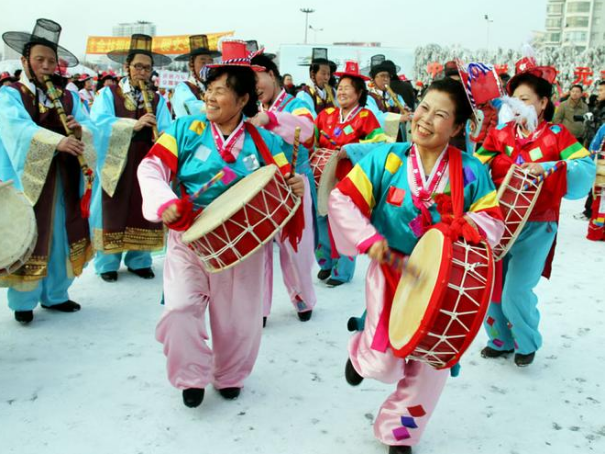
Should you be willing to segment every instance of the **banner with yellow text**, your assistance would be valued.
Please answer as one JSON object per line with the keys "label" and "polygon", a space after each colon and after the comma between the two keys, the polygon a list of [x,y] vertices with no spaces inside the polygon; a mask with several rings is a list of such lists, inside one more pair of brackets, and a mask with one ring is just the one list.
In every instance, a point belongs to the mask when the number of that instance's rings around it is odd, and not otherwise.
{"label": "banner with yellow text", "polygon": [[[89,36],[87,41],[86,54],[106,54],[111,51],[116,50],[125,50],[129,49],[131,38],[125,37]],[[153,37],[153,51],[159,53],[169,55],[178,55],[190,52],[189,43],[189,35],[174,35],[172,36],[157,36]],[[207,34],[211,50],[216,50],[219,39],[225,36],[232,36],[234,32],[224,32]]]}

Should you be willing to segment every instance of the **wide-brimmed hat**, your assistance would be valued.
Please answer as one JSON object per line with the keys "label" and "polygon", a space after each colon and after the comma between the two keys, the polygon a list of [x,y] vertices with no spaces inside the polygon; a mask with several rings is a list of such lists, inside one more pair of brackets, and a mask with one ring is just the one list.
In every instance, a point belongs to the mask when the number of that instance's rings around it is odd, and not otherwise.
{"label": "wide-brimmed hat", "polygon": [[174,59],[176,61],[188,61],[190,57],[194,57],[198,55],[208,55],[213,58],[219,57],[221,53],[216,50],[211,50],[209,44],[208,37],[204,34],[199,35],[193,35],[189,37],[190,52],[179,56]]}
{"label": "wide-brimmed hat", "polygon": [[133,34],[131,37],[130,49],[121,49],[112,51],[107,54],[108,58],[120,64],[125,64],[129,56],[139,54],[147,55],[152,58],[154,66],[160,67],[169,65],[172,61],[170,57],[152,51],[152,37],[144,34]]}
{"label": "wide-brimmed hat", "polygon": [[387,60],[385,55],[381,54],[378,54],[371,57],[370,66],[366,67],[361,70],[362,73],[368,75],[373,79],[375,78],[378,73],[383,72],[388,72],[392,76],[397,76],[397,73],[401,70],[400,66],[394,64],[394,62],[390,60]]}
{"label": "wide-brimmed hat", "polygon": [[92,79],[92,76],[88,75],[90,74],[82,73],[77,80],[79,82],[84,82],[90,79]]}
{"label": "wide-brimmed hat", "polygon": [[115,72],[111,71],[104,71],[98,76],[98,80],[103,81],[107,79],[112,79],[117,80],[118,78],[117,74]]}
{"label": "wide-brimmed hat", "polygon": [[266,52],[264,47],[260,48],[257,40],[247,40],[246,43],[247,49],[251,59],[258,55],[263,55],[272,60],[276,59],[276,54]]}
{"label": "wide-brimmed hat", "polygon": [[363,75],[360,71],[358,62],[351,60],[345,62],[345,67],[343,71],[334,72],[334,76],[341,78],[344,77],[349,77],[358,78],[364,81],[371,80],[368,76]]}
{"label": "wide-brimmed hat", "polygon": [[69,51],[58,44],[62,28],[59,24],[49,19],[42,19],[37,19],[34,29],[31,34],[24,32],[5,32],[2,36],[3,41],[12,49],[23,55],[26,45],[31,44],[44,45],[54,50],[57,54],[58,59],[64,61],[67,67],[71,67],[76,66],[79,62],[76,56]]}
{"label": "wide-brimmed hat", "polygon": [[260,72],[265,71],[265,68],[260,66],[251,64],[251,56],[248,50],[246,41],[234,39],[226,39],[221,42],[221,60],[222,61],[205,66],[210,69],[215,68],[228,66],[241,67],[248,67],[255,71]]}
{"label": "wide-brimmed hat", "polygon": [[6,80],[10,80],[12,82],[16,82],[18,79],[12,75],[8,72],[4,72],[0,74],[0,84],[4,83]]}
{"label": "wide-brimmed hat", "polygon": [[556,68],[552,66],[538,66],[534,57],[526,56],[519,60],[515,65],[515,75],[507,82],[506,90],[509,95],[513,95],[511,88],[514,82],[522,75],[527,74],[531,74],[545,80],[550,84],[553,84],[556,78],[557,72]]}

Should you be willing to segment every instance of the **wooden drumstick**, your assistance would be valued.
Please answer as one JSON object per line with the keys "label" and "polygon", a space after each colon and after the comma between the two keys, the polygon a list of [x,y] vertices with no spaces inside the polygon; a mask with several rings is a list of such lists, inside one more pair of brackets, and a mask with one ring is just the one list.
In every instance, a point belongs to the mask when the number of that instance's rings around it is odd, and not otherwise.
{"label": "wooden drumstick", "polygon": [[[574,160],[566,161],[568,160],[562,160],[556,162],[551,168],[547,170],[542,174],[531,180],[522,187],[522,191],[527,191],[530,187],[535,186],[543,182],[547,178],[556,172],[564,167],[566,163],[573,163]],[[591,157],[601,152],[598,149],[593,151],[589,151]]]}
{"label": "wooden drumstick", "polygon": [[323,130],[320,130],[320,134],[329,141],[331,145],[332,145],[338,149],[341,147],[336,143],[332,137]]}
{"label": "wooden drumstick", "polygon": [[200,195],[204,193],[221,180],[225,184],[229,184],[235,177],[235,173],[230,169],[225,167],[216,174],[206,183],[197,191],[190,197],[191,201],[197,199]]}
{"label": "wooden drumstick", "polygon": [[420,273],[415,268],[408,265],[408,258],[400,256],[392,251],[391,249],[387,249],[382,260],[392,268],[402,272],[411,274],[415,279],[415,281],[418,281],[420,277]]}
{"label": "wooden drumstick", "polygon": [[294,174],[295,173],[298,156],[298,153],[300,144],[300,140],[301,128],[297,126],[295,129],[294,136],[293,148],[292,157],[292,161],[291,165],[292,169],[292,174]]}

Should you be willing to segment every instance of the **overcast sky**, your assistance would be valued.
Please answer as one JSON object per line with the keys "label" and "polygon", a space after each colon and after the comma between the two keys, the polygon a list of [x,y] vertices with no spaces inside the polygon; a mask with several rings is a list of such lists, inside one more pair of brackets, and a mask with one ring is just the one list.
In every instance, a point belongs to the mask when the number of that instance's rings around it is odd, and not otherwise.
{"label": "overcast sky", "polygon": [[59,22],[63,28],[61,44],[79,56],[83,55],[88,35],[110,36],[115,23],[142,20],[155,22],[158,35],[192,34],[235,30],[238,36],[247,39],[256,39],[270,50],[277,50],[280,44],[303,43],[305,29],[304,14],[298,10],[303,7],[316,9],[309,17],[310,25],[323,31],[315,32],[309,29],[308,43],[332,43],[336,41],[380,41],[383,46],[410,47],[432,43],[453,45],[458,44],[470,48],[486,48],[488,36],[488,24],[484,17],[486,13],[493,22],[489,24],[489,47],[517,48],[531,37],[533,31],[544,30],[546,11],[546,0],[297,0],[173,0],[125,1],[103,0],[97,1],[29,0],[24,4],[13,0],[6,4],[0,17],[0,31],[31,31],[37,17],[46,17]]}

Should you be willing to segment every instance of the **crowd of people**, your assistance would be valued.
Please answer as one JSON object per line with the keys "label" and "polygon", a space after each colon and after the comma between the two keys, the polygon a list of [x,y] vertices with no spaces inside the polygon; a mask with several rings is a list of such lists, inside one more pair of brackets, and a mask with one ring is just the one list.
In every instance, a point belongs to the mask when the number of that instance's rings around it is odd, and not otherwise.
{"label": "crowd of people", "polygon": [[[397,64],[377,54],[367,76],[353,60],[338,69],[321,48],[312,55],[308,80],[299,89],[279,71],[274,56],[234,38],[224,39],[219,51],[210,49],[205,35],[190,36],[190,50],[176,59],[188,63],[190,78],[178,85],[168,104],[151,82],[154,69],[169,65],[171,58],[153,51],[153,37],[134,34],[129,49],[111,51],[108,57],[125,68],[123,78],[107,72],[98,77],[96,91],[88,75],[69,82],[58,66],[75,66],[77,58],[59,44],[61,28],[55,21],[39,18],[32,33],[10,32],[3,35],[4,42],[22,55],[23,71],[16,77],[4,75],[0,98],[0,180],[23,192],[34,209],[38,235],[23,266],[0,276],[0,285],[8,287],[8,304],[20,324],[31,324],[37,304],[48,310],[70,313],[82,308],[69,298],[69,288],[90,260],[103,285],[119,285],[121,263],[141,279],[154,279],[152,251],[167,250],[163,264],[163,314],[156,328],[156,339],[163,344],[170,384],[181,390],[184,406],[199,407],[210,384],[227,400],[238,398],[258,356],[263,329],[269,321],[273,296],[273,243],[277,244],[284,283],[298,320],[309,323],[318,303],[314,288],[319,282],[333,288],[348,284],[355,274],[355,256],[366,253],[371,261],[366,277],[366,309],[363,317],[350,319],[351,338],[344,372],[347,382],[356,387],[369,377],[396,386],[382,405],[374,424],[375,437],[394,454],[407,454],[419,442],[449,375],[455,373],[458,357],[445,368],[398,353],[388,326],[398,285],[405,275],[418,285],[422,276],[410,263],[418,244],[437,232],[442,241],[484,248],[490,257],[509,227],[505,210],[499,205],[498,188],[507,186],[513,168],[542,189],[503,259],[496,262],[483,288],[491,298],[484,322],[489,341],[480,354],[488,359],[513,355],[517,367],[531,366],[542,343],[536,287],[541,276],[550,275],[562,198],[580,199],[590,192],[589,239],[605,241],[604,163],[597,152],[603,149],[605,82],[598,84],[598,96],[591,117],[583,100],[584,85],[572,84],[558,108],[553,101],[554,81],[566,82],[561,50],[533,57],[499,53],[482,61],[509,64],[508,71],[496,71],[480,63],[481,75],[455,59],[470,61],[471,56],[462,50],[427,47],[417,50],[417,72],[430,61],[444,61],[444,68],[419,92],[410,81],[399,79]],[[263,221],[274,226],[269,236],[261,223],[247,226],[242,233],[217,213],[237,204],[238,211],[255,203],[255,195],[231,191],[244,182],[263,195],[263,207],[279,192],[280,204],[262,213]],[[591,65],[603,65],[603,54],[593,50]],[[486,81],[496,93],[480,101]],[[194,233],[212,227],[207,243]],[[212,254],[199,252],[213,245]]]}

